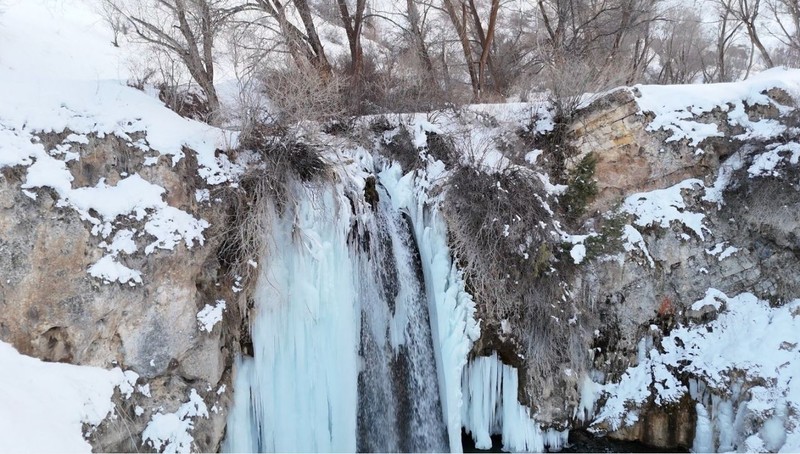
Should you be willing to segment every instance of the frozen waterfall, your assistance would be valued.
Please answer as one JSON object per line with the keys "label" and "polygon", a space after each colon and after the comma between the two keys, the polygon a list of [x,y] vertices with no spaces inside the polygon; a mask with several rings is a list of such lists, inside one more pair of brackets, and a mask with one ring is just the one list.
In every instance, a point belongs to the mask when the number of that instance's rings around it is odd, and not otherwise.
{"label": "frozen waterfall", "polygon": [[234,403],[225,446],[226,451],[445,451],[449,449],[446,425],[443,419],[423,271],[411,224],[406,216],[392,206],[388,193],[380,187],[378,202],[372,207],[362,202],[350,202],[342,186],[324,185],[314,187],[294,183],[290,199],[297,201],[279,215],[275,206],[268,210],[272,215],[269,247],[262,262],[255,295],[256,313],[252,329],[254,357],[242,359],[237,366]]}
{"label": "frozen waterfall", "polygon": [[[483,442],[484,432],[502,433],[511,449],[537,449],[560,446],[566,433],[542,432],[516,400],[516,371],[494,359],[478,359],[468,366],[467,356],[479,333],[474,304],[448,250],[447,228],[425,190],[442,169],[441,163],[432,163],[424,170],[404,174],[396,164],[377,173],[376,198],[368,202],[363,195],[364,179],[348,186],[347,175],[337,183],[291,184],[282,210],[272,205],[265,210],[269,217],[268,245],[259,264],[252,317],[253,357],[241,357],[235,366],[234,403],[229,418],[224,450],[230,452],[323,452],[461,451],[462,426],[468,429]],[[479,428],[476,423],[492,415],[495,408],[503,415]],[[506,399],[481,403],[477,401],[502,391]],[[487,415],[480,405],[493,407]]]}
{"label": "frozen waterfall", "polygon": [[253,359],[245,359],[238,369],[235,385],[235,404],[230,418],[225,450],[236,452],[340,452],[356,450],[358,354],[358,331],[360,316],[354,277],[355,266],[347,242],[351,216],[349,202],[336,187],[310,188],[293,184],[288,199],[298,201],[295,205],[288,204],[280,216],[276,207],[271,207],[272,220],[269,245],[261,264],[255,291],[256,314],[252,329]]}

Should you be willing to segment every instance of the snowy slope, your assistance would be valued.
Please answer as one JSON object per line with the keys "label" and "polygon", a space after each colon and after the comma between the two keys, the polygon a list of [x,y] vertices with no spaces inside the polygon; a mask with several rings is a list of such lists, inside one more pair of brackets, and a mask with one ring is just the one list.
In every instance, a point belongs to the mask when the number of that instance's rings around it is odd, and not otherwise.
{"label": "snowy slope", "polygon": [[116,387],[129,397],[138,375],[131,372],[123,373],[121,369],[104,370],[99,368],[44,362],[20,354],[8,344],[0,342],[0,400],[0,452],[89,452],[91,447],[82,436],[83,424],[97,425],[113,411],[111,399]]}
{"label": "snowy slope", "polygon": [[[10,1],[0,21],[3,26],[0,38],[0,166],[27,166],[24,188],[30,197],[36,198],[36,188],[51,188],[60,196],[61,204],[74,208],[92,227],[92,234],[109,239],[108,254],[89,270],[92,276],[108,281],[134,284],[142,281],[139,272],[128,268],[117,259],[121,252],[135,253],[110,240],[117,235],[130,236],[130,232],[118,230],[114,224],[119,217],[131,217],[146,224],[137,236],[148,235],[153,238],[145,250],[148,255],[156,249],[172,249],[181,241],[189,247],[203,243],[203,231],[209,224],[169,205],[163,199],[164,189],[143,179],[137,174],[127,175],[116,185],[109,185],[101,178],[93,187],[75,188],[67,164],[81,157],[70,150],[73,145],[89,143],[88,136],[102,137],[113,134],[143,154],[145,166],[155,164],[159,156],[168,155],[174,164],[184,157],[186,147],[195,152],[201,176],[210,184],[224,183],[240,170],[228,161],[225,155],[216,156],[216,150],[229,148],[235,143],[236,135],[182,118],[167,109],[157,100],[124,84],[125,73],[120,70],[125,58],[111,46],[101,18],[87,4],[76,2],[68,6],[55,0]],[[72,132],[55,149],[44,149],[38,134],[63,131]]]}

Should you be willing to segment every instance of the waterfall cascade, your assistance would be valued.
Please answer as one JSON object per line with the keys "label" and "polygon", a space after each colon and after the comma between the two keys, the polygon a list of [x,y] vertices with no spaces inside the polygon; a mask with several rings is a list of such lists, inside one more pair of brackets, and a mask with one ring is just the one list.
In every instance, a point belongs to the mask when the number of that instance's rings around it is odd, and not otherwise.
{"label": "waterfall cascade", "polygon": [[[466,422],[487,419],[477,399],[502,389],[507,403],[516,392],[516,371],[502,364],[503,385],[487,375],[485,382],[473,375],[482,368],[481,357],[468,367],[467,356],[480,331],[474,317],[474,304],[453,261],[448,247],[446,227],[423,188],[444,169],[438,161],[425,170],[403,174],[398,164],[378,172],[377,199],[371,205],[342,184],[293,184],[282,213],[270,206],[269,246],[264,254],[255,291],[256,308],[252,331],[254,358],[242,358],[237,364],[234,401],[224,448],[228,452],[311,451],[461,451],[461,431]],[[541,449],[546,445],[559,447],[565,435],[543,433],[514,398],[514,405],[489,404],[505,413],[517,412],[512,424],[494,423],[480,429],[485,433],[502,433],[513,449]],[[478,437],[477,424],[466,425]],[[521,435],[514,433],[517,427],[525,430]]]}
{"label": "waterfall cascade", "polygon": [[445,451],[448,447],[439,398],[435,360],[421,265],[409,223],[398,211],[393,210],[387,193],[381,187],[375,215],[361,233],[363,251],[355,255],[359,271],[356,276],[362,313],[361,354],[364,366],[360,375],[359,398],[359,451],[391,451],[396,452]]}

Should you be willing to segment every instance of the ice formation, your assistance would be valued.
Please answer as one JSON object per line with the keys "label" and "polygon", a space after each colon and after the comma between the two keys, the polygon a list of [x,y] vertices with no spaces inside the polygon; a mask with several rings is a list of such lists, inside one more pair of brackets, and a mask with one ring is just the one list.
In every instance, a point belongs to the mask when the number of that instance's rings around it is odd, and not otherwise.
{"label": "ice formation", "polygon": [[517,452],[544,452],[545,448],[558,451],[567,443],[568,430],[560,431],[549,429],[542,430],[539,424],[531,417],[529,409],[521,405],[518,400],[518,371],[511,366],[503,364],[496,353],[488,357],[478,357],[471,361],[464,373],[462,387],[465,393],[465,398],[462,416],[465,429],[472,434],[478,449],[492,449],[491,434],[502,434],[503,450]]}
{"label": "ice formation", "polygon": [[[277,207],[270,207],[273,215],[267,257],[262,263],[255,292],[257,311],[252,329],[254,359],[239,369],[236,383],[237,399],[231,418],[232,435],[227,438],[227,449],[236,452],[293,451],[351,452],[356,450],[357,396],[357,377],[360,365],[357,348],[360,319],[353,280],[354,264],[347,249],[347,237],[350,224],[349,202],[332,187],[316,189],[294,184],[290,199],[298,202],[285,206],[283,215],[278,215]],[[240,405],[242,395],[251,397],[245,408]],[[245,421],[250,427],[243,426],[239,421]]]}
{"label": "ice formation", "polygon": [[[279,214],[273,206],[268,250],[259,266],[260,274],[256,289],[256,318],[253,328],[254,358],[240,360],[237,370],[235,405],[228,425],[231,429],[225,446],[228,451],[393,451],[448,450],[449,444],[441,406],[436,358],[425,290],[430,269],[417,253],[416,232],[401,211],[394,208],[390,194],[380,185],[378,203],[350,205],[344,185],[308,186],[298,183],[292,185],[291,200],[297,201]],[[443,279],[451,278],[449,264]],[[398,181],[387,179],[387,187]]]}
{"label": "ice formation", "polygon": [[[556,449],[565,444],[567,432],[543,431],[517,399],[517,371],[500,363],[496,356],[476,359],[468,367],[467,356],[479,333],[474,304],[450,255],[445,224],[426,188],[444,171],[441,162],[431,161],[426,169],[403,174],[398,165],[385,165],[377,175],[377,200],[372,203],[350,202],[348,190],[364,188],[362,181],[310,185],[294,183],[282,212],[270,207],[269,246],[258,266],[260,274],[256,287],[256,314],[252,331],[254,357],[238,360],[233,409],[224,450],[235,452],[268,451],[461,451],[461,427],[471,429],[482,447],[489,433],[501,433],[506,447],[514,451]],[[485,396],[494,396],[490,411],[480,405]],[[487,367],[497,374],[486,373]]]}

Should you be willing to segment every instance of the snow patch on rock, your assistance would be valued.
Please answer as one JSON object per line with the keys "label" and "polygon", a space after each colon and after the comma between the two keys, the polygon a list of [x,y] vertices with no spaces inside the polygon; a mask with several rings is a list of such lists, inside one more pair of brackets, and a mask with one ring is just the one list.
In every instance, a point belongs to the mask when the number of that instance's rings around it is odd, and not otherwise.
{"label": "snow patch on rock", "polygon": [[188,401],[180,406],[176,412],[164,414],[160,411],[153,415],[142,435],[143,444],[160,452],[169,453],[186,453],[191,452],[194,439],[190,432],[194,426],[193,418],[201,417],[205,418],[209,417],[207,406],[195,389],[191,389]]}
{"label": "snow patch on rock", "polygon": [[704,188],[703,182],[697,179],[687,179],[669,188],[634,194],[626,198],[622,207],[623,211],[632,214],[635,218],[634,223],[640,227],[659,226],[667,229],[674,220],[694,232],[702,241],[704,237],[703,230],[707,230],[702,222],[705,217],[702,213],[688,211],[682,194],[682,190],[693,190],[699,187]]}

